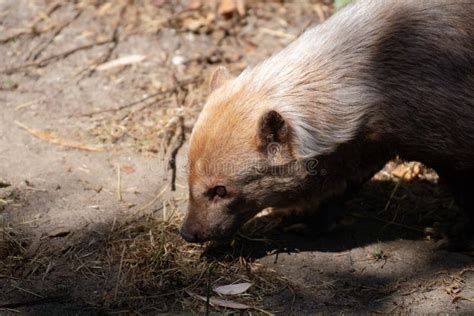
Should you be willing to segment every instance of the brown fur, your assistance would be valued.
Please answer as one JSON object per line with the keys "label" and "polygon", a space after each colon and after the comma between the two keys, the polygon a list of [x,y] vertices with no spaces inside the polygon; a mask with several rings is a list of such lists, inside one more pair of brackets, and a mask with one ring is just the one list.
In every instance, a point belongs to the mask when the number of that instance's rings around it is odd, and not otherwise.
{"label": "brown fur", "polygon": [[[299,54],[305,43],[297,42],[272,59],[248,71],[235,80],[218,80],[192,135],[189,153],[189,172],[190,200],[188,214],[182,229],[183,237],[190,241],[201,241],[230,237],[246,221],[265,207],[315,209],[322,201],[346,197],[365,182],[389,160],[399,155],[403,159],[420,161],[435,169],[453,189],[457,201],[474,222],[474,200],[471,182],[474,175],[474,21],[474,0],[456,1],[452,0],[425,2],[402,0],[374,4],[367,1],[348,9],[356,13],[367,5],[367,15],[373,14],[374,24],[380,25],[369,30],[361,23],[355,27],[349,23],[351,37],[337,45],[345,49],[339,54],[328,49],[329,42],[323,42],[321,49],[327,56]],[[299,77],[299,70],[291,71],[296,64],[281,65],[289,82],[281,81],[275,76],[267,76],[264,72],[276,73],[273,68],[279,59],[285,61],[281,54],[308,56],[306,61],[312,70]],[[212,188],[225,185],[228,193],[224,198],[212,195]],[[305,144],[322,149],[312,156],[302,157]],[[295,103],[284,106],[284,112],[276,104],[283,101]],[[352,95],[361,102],[350,104]],[[329,31],[322,28],[320,33]]]}

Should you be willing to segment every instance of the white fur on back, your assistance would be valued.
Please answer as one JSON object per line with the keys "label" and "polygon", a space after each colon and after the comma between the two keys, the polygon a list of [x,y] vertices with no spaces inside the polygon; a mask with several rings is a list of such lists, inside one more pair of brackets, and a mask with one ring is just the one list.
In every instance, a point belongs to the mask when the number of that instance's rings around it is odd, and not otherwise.
{"label": "white fur on back", "polygon": [[368,105],[377,102],[378,94],[367,86],[365,78],[370,64],[371,50],[383,27],[385,14],[391,11],[391,6],[396,6],[397,1],[368,0],[352,5],[338,13],[327,21],[308,30],[282,51],[258,65],[243,72],[236,80],[254,91],[268,91],[271,99],[272,109],[277,111],[286,119],[296,135],[295,143],[299,157],[309,157],[330,153],[338,145],[352,139],[361,125]]}

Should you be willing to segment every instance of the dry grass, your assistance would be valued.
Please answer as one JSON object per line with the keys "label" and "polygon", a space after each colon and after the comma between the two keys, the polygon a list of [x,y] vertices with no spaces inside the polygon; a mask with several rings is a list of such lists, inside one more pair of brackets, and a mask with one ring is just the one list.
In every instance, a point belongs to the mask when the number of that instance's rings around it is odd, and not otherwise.
{"label": "dry grass", "polygon": [[[83,282],[87,280],[93,281],[97,276],[108,279],[108,287],[98,293],[90,295],[89,305],[105,311],[154,312],[192,311],[200,314],[206,311],[225,312],[228,308],[210,304],[197,298],[197,296],[222,299],[249,305],[249,309],[261,313],[271,313],[264,310],[264,299],[290,286],[288,281],[274,272],[238,254],[237,249],[242,249],[244,240],[234,241],[234,246],[226,249],[226,255],[220,256],[214,245],[196,245],[187,243],[179,236],[180,215],[173,215],[166,221],[147,218],[141,218],[126,224],[118,225],[105,235],[104,242],[98,247],[89,248],[86,244],[75,243],[72,247],[65,247],[60,251],[56,248],[38,243],[45,236],[27,237],[9,228],[2,228],[0,248],[5,250],[4,257],[0,264],[0,278],[14,280],[20,284],[30,284],[24,288],[37,295],[39,300],[49,300],[57,294],[43,294],[42,287],[34,287],[39,278],[48,280],[52,262],[57,266],[59,261],[68,266]],[[211,290],[217,286],[232,284],[241,282],[249,282],[253,284],[247,292],[238,295],[223,297]],[[30,305],[32,301],[15,302],[18,306]]]}
{"label": "dry grass", "polygon": [[193,78],[180,82],[176,82],[172,88],[166,88],[138,100],[131,102],[129,106],[124,106],[104,115],[98,119],[94,127],[90,129],[89,133],[103,143],[108,144],[119,144],[124,147],[128,147],[140,152],[164,153],[171,146],[172,148],[177,132],[180,128],[180,116],[184,119],[184,128],[186,132],[190,131],[197,115],[197,110],[203,99],[204,89],[203,79]]}
{"label": "dry grass", "polygon": [[[249,262],[243,257],[231,254],[224,259],[217,260],[202,255],[206,247],[186,243],[179,235],[180,216],[174,215],[167,221],[141,221],[131,226],[126,225],[119,228],[110,236],[110,240],[107,245],[107,251],[112,264],[119,265],[119,276],[113,297],[107,297],[106,305],[113,305],[117,304],[122,307],[130,307],[138,303],[145,305],[151,301],[161,300],[170,309],[191,310],[203,312],[206,308],[206,303],[195,299],[189,296],[189,292],[206,297],[218,295],[209,290],[216,286],[242,282],[249,282],[253,284],[248,292],[237,297],[230,297],[231,300],[246,304],[258,310],[262,308],[263,299],[270,294],[280,290],[288,285],[285,280],[254,262]],[[223,307],[213,306],[211,310],[223,312]]]}

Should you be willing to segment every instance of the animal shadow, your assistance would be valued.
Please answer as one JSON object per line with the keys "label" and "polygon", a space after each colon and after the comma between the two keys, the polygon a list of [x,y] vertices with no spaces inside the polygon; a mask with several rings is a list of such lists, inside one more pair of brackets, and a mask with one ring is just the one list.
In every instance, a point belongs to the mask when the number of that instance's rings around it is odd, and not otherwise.
{"label": "animal shadow", "polygon": [[329,252],[339,252],[380,242],[385,242],[398,239],[417,240],[429,237],[425,233],[428,227],[431,231],[441,231],[461,220],[462,216],[449,191],[443,186],[426,180],[397,182],[389,181],[372,180],[352,199],[346,203],[346,208],[343,218],[329,231],[318,231],[304,225],[294,225],[297,229],[289,229],[280,225],[284,221],[282,215],[274,214],[255,218],[244,227],[232,243],[218,244],[211,244],[202,255],[206,257],[222,260],[226,258],[231,260],[237,256],[242,256],[249,259],[258,259],[271,253],[312,251]]}

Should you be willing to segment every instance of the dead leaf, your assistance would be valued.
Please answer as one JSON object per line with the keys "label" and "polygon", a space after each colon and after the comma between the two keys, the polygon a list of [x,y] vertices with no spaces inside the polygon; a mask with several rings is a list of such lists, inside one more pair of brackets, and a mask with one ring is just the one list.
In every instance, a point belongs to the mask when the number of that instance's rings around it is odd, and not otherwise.
{"label": "dead leaf", "polygon": [[419,175],[422,171],[420,166],[421,165],[417,163],[413,166],[413,170],[412,171],[415,176]]}
{"label": "dead leaf", "polygon": [[104,63],[98,66],[97,66],[96,70],[101,71],[102,71],[122,66],[138,63],[142,61],[147,57],[143,55],[129,55],[127,56],[121,57],[117,59]]}
{"label": "dead leaf", "polygon": [[[209,297],[209,302],[212,306],[216,306],[229,308],[234,309],[249,309],[252,308],[248,305],[233,301],[220,299],[215,297]],[[185,291],[189,295],[205,302],[207,302],[207,298],[203,296],[199,295],[188,290]]]}
{"label": "dead leaf", "polygon": [[409,164],[401,164],[395,167],[391,172],[392,175],[398,178],[403,179],[407,181],[411,180],[417,177],[421,173],[421,169],[419,165],[420,164],[415,164],[411,163]]}
{"label": "dead leaf", "polygon": [[293,40],[297,37],[295,35],[279,30],[275,30],[263,27],[261,27],[260,30],[261,32],[272,35],[277,37],[284,38],[289,40]]}
{"label": "dead leaf", "polygon": [[64,227],[58,227],[48,232],[47,236],[53,238],[56,237],[64,237],[70,234],[70,230]]}
{"label": "dead leaf", "polygon": [[409,166],[408,168],[405,164],[401,164],[397,166],[391,171],[391,174],[395,177],[400,178],[404,178],[404,177],[409,171]]}
{"label": "dead leaf", "polygon": [[213,289],[213,291],[219,294],[226,295],[234,295],[241,294],[247,291],[252,285],[251,283],[245,282],[244,283],[240,283],[227,285],[217,287]]}
{"label": "dead leaf", "polygon": [[58,145],[64,147],[82,150],[86,151],[90,151],[97,152],[104,151],[105,148],[93,147],[73,141],[69,140],[62,139],[58,137],[53,133],[48,131],[44,131],[30,128],[23,124],[15,120],[14,123],[28,132],[35,137],[48,142],[52,144]]}

